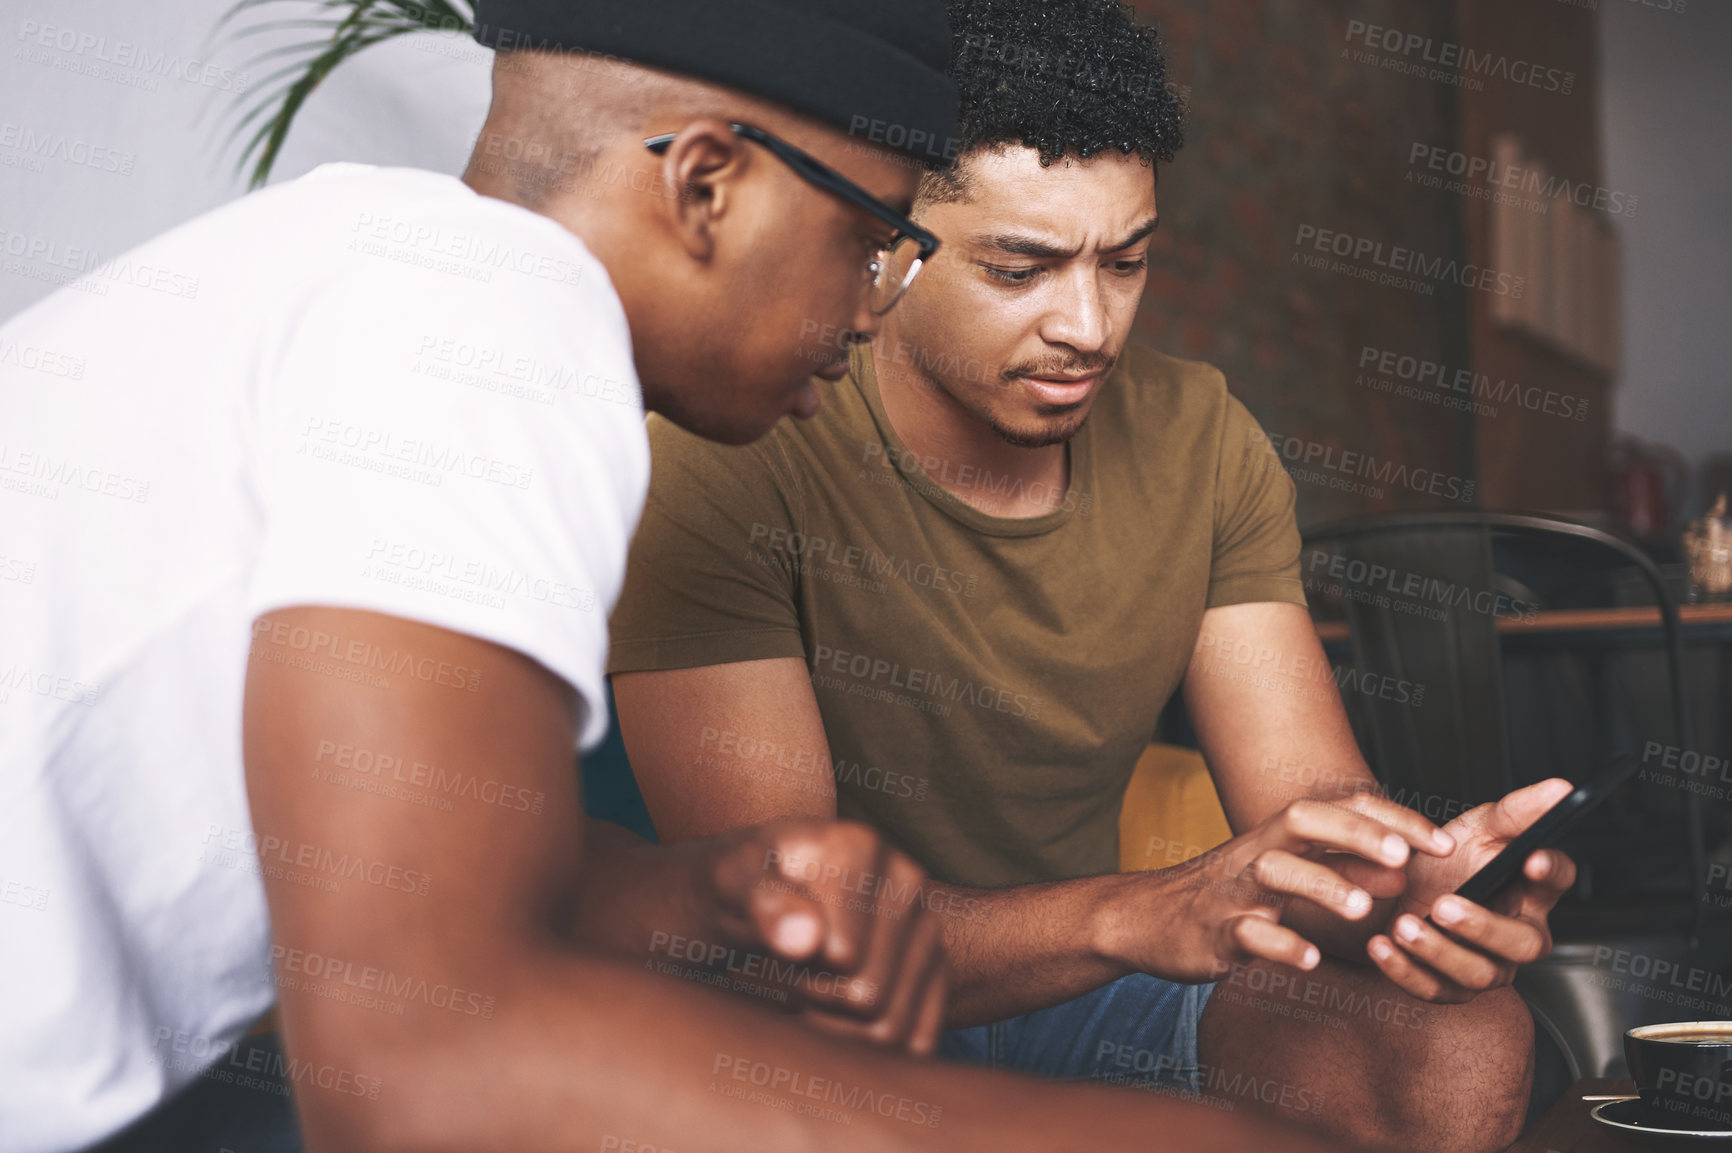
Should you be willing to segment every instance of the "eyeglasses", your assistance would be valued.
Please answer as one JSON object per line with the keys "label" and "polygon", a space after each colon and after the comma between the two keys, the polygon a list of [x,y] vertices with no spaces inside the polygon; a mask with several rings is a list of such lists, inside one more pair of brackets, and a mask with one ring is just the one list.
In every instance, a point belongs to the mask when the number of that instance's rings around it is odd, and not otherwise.
{"label": "eyeglasses", "polygon": [[[874,315],[883,315],[899,300],[922,266],[939,249],[939,239],[856,184],[798,148],[761,129],[741,123],[729,125],[736,135],[764,146],[808,182],[854,205],[896,230],[890,241],[876,252],[867,269],[872,283],[869,306]],[[677,134],[669,133],[645,139],[644,143],[652,152],[664,153]]]}

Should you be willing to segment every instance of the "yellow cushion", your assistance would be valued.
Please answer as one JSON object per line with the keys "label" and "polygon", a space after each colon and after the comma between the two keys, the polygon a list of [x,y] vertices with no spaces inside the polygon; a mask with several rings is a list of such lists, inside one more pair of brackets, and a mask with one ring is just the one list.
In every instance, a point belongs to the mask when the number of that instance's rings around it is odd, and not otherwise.
{"label": "yellow cushion", "polygon": [[1202,755],[1196,751],[1155,742],[1140,756],[1125,796],[1120,818],[1120,870],[1133,871],[1170,867],[1198,855],[1231,838],[1232,833]]}

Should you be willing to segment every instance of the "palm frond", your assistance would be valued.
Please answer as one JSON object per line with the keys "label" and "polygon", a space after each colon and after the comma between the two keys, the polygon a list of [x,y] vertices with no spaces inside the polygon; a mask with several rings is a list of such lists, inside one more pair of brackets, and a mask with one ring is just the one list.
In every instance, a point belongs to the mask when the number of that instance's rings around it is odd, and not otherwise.
{"label": "palm frond", "polygon": [[[267,74],[233,109],[234,121],[223,144],[225,149],[249,129],[253,129],[236,162],[237,175],[252,162],[249,189],[264,185],[297,113],[323,80],[340,64],[371,45],[412,33],[433,30],[473,34],[474,18],[470,0],[238,0],[219,19],[211,32],[213,40],[226,31],[229,43],[277,36],[291,29],[312,30],[313,37],[256,51],[243,66],[252,69],[287,58],[291,61]],[[300,9],[294,16],[266,16],[265,9],[278,14],[285,3]]]}

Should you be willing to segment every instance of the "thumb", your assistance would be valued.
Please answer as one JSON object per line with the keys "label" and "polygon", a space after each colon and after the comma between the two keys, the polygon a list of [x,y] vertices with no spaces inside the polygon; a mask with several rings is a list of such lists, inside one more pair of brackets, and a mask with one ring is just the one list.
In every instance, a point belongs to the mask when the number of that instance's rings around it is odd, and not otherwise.
{"label": "thumb", "polygon": [[1492,806],[1483,827],[1487,834],[1506,841],[1515,838],[1571,792],[1575,786],[1563,778],[1552,778],[1517,790],[1507,795]]}

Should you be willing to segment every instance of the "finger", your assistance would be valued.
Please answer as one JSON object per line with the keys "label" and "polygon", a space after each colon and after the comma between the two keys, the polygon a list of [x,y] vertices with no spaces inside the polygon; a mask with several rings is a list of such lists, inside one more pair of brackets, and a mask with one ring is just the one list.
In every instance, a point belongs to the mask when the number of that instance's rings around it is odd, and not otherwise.
{"label": "finger", "polygon": [[1514,968],[1452,939],[1437,928],[1410,914],[1404,914],[1396,918],[1390,935],[1399,948],[1421,961],[1440,976],[1466,990],[1477,993],[1508,983]]}
{"label": "finger", "polygon": [[1249,914],[1228,920],[1222,926],[1227,936],[1226,947],[1218,954],[1238,961],[1259,958],[1284,964],[1303,970],[1313,969],[1320,963],[1321,955],[1317,947],[1292,930],[1270,918]]}
{"label": "finger", "polygon": [[[1416,813],[1393,806],[1413,819],[1391,817],[1393,824],[1350,807],[1313,800],[1301,799],[1288,805],[1270,825],[1270,831],[1277,839],[1281,848],[1300,853],[1314,848],[1343,850],[1390,867],[1400,867],[1407,862],[1416,821],[1427,830],[1442,833]],[[1436,852],[1441,851],[1427,832],[1418,836]],[[1355,804],[1388,805],[1373,798]]]}
{"label": "finger", "polygon": [[804,960],[812,956],[824,940],[827,911],[803,887],[774,876],[764,868],[764,850],[760,844],[750,843],[724,856],[714,868],[714,883],[720,904],[719,913],[723,929],[751,948],[763,947],[787,959]]}
{"label": "finger", "polygon": [[[881,894],[881,900],[853,892],[846,904],[863,919],[864,929],[856,931],[857,946],[853,953],[832,953],[828,943],[824,955],[839,971],[851,973],[854,980],[837,983],[827,996],[822,990],[813,998],[840,1011],[871,1019],[881,1018],[899,995],[905,974],[922,974],[932,954],[941,951],[942,932],[936,917],[914,897],[924,880],[924,872],[908,858],[878,843],[878,851],[871,870],[884,883],[874,886]],[[915,1005],[911,1001],[902,1008],[911,1021]]]}
{"label": "finger", "polygon": [[1576,867],[1572,859],[1565,854],[1554,850],[1541,850],[1531,855],[1524,864],[1523,875],[1502,894],[1497,901],[1498,911],[1543,927],[1552,910],[1564,894],[1575,885]]}
{"label": "finger", "polygon": [[1367,953],[1379,970],[1398,987],[1416,998],[1434,1003],[1461,1003],[1470,999],[1470,994],[1452,982],[1448,982],[1394,945],[1388,936],[1377,934],[1367,941]]}
{"label": "finger", "polygon": [[818,841],[820,867],[804,866],[801,876],[827,911],[826,932],[821,957],[826,964],[841,973],[855,972],[872,952],[872,940],[882,920],[874,915],[877,891],[884,888],[882,863],[888,851],[875,832],[856,822],[826,823]]}
{"label": "finger", "polygon": [[1373,900],[1368,892],[1349,882],[1329,867],[1282,850],[1270,850],[1258,855],[1247,870],[1251,878],[1263,889],[1288,896],[1304,898],[1322,906],[1349,920],[1361,919],[1372,910]]}
{"label": "finger", "polygon": [[939,1036],[943,1027],[945,1006],[947,1002],[949,979],[949,967],[947,962],[939,965],[936,974],[926,987],[914,1029],[909,1039],[908,1050],[910,1054],[919,1057],[929,1057],[937,1052]]}
{"label": "finger", "polygon": [[1365,889],[1376,900],[1386,900],[1399,897],[1406,892],[1409,880],[1404,868],[1391,868],[1350,854],[1335,852],[1321,852],[1316,859],[1351,883]]}
{"label": "finger", "polygon": [[902,967],[903,976],[883,1001],[881,1013],[872,1023],[869,1036],[883,1044],[904,1047],[910,1042],[926,1000],[927,987],[938,977],[945,963],[936,922],[932,921],[922,926],[912,939]]}
{"label": "finger", "polygon": [[1537,961],[1549,951],[1549,935],[1529,920],[1500,915],[1456,895],[1447,895],[1435,901],[1430,912],[1431,918],[1451,936],[1495,960],[1520,965]]}
{"label": "finger", "polygon": [[1398,833],[1412,847],[1433,856],[1448,856],[1456,846],[1455,838],[1418,812],[1378,793],[1362,791],[1342,800],[1343,806],[1371,817]]}
{"label": "finger", "polygon": [[1552,778],[1514,791],[1493,804],[1485,816],[1481,827],[1488,835],[1504,840],[1512,839],[1525,830],[1574,789],[1574,785],[1561,778]]}

